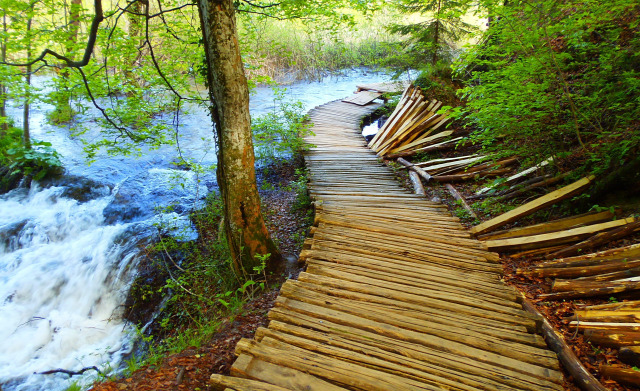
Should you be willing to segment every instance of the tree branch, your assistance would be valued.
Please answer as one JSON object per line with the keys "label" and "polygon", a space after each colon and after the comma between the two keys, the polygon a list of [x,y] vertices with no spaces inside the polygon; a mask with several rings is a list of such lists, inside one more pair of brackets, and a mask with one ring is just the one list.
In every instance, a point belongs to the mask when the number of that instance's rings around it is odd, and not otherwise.
{"label": "tree branch", "polygon": [[47,375],[49,374],[62,373],[66,374],[70,376],[78,375],[82,375],[85,372],[90,370],[94,370],[99,373],[99,374],[104,376],[104,374],[100,369],[95,366],[90,366],[92,367],[85,367],[78,371],[74,371],[62,369],[57,369],[41,372],[36,373],[38,374]]}
{"label": "tree branch", "polygon": [[25,67],[30,66],[40,61],[44,61],[45,57],[49,55],[54,57],[64,62],[68,67],[79,68],[88,64],[90,60],[96,42],[99,25],[104,20],[103,9],[101,0],[94,0],[95,15],[94,15],[89,32],[88,40],[82,60],[78,61],[74,61],[63,55],[49,49],[45,49],[40,55],[33,60],[26,63],[16,63],[0,62],[2,64],[12,66],[23,66]]}

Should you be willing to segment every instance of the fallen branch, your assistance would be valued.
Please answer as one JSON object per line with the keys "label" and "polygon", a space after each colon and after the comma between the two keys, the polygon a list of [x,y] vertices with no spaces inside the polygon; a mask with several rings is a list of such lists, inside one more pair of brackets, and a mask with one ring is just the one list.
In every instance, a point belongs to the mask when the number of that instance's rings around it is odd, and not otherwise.
{"label": "fallen branch", "polygon": [[37,374],[46,375],[59,373],[63,373],[68,375],[71,377],[77,375],[81,375],[90,370],[95,370],[99,374],[103,376],[105,376],[105,375],[100,369],[95,366],[90,366],[92,367],[87,367],[80,369],[82,370],[74,371],[62,369],[58,369],[50,370],[42,372],[38,372]]}
{"label": "fallen branch", "polygon": [[598,381],[581,363],[574,353],[568,346],[562,336],[537,309],[536,307],[523,296],[523,308],[534,315],[541,320],[540,330],[548,346],[557,354],[560,361],[564,367],[574,379],[575,383],[584,391],[606,391],[607,389],[603,386]]}
{"label": "fallen branch", "polygon": [[457,182],[469,180],[473,180],[478,179],[482,177],[491,177],[498,176],[502,175],[511,171],[510,169],[499,169],[495,170],[489,170],[478,172],[465,174],[449,175],[433,176],[432,180],[440,182]]}
{"label": "fallen branch", "polygon": [[397,158],[397,162],[401,164],[410,170],[416,173],[421,177],[428,183],[431,179],[432,178],[430,174],[429,174],[421,168],[413,164],[402,158]]}
{"label": "fallen branch", "polygon": [[414,191],[415,194],[425,196],[426,192],[420,179],[420,176],[414,171],[410,171],[409,173],[409,177],[413,185]]}
{"label": "fallen branch", "polygon": [[478,217],[473,210],[468,204],[464,198],[451,184],[447,183],[445,186],[456,200],[458,200],[461,204],[469,213],[474,219],[479,219]]}

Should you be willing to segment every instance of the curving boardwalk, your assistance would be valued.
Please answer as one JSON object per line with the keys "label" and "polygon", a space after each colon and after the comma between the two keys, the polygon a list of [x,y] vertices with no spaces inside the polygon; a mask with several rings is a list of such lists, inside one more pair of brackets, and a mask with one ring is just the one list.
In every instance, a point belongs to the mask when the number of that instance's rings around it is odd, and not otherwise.
{"label": "curving boardwalk", "polygon": [[315,134],[307,140],[316,146],[305,156],[311,174],[310,191],[316,202],[316,223],[301,255],[309,267],[296,281],[286,281],[269,316],[269,327],[259,329],[254,340],[241,340],[237,348],[238,358],[232,369],[232,375],[266,383],[232,387],[238,390],[306,390],[321,391],[344,390],[562,390],[562,377],[556,355],[549,350],[541,337],[535,334],[536,321],[519,305],[517,292],[501,281],[501,266],[497,263],[497,255],[489,252],[441,205],[412,194],[398,185],[390,169],[381,164],[360,135],[360,119],[377,108],[376,104],[362,106],[336,101],[316,108],[310,112]]}

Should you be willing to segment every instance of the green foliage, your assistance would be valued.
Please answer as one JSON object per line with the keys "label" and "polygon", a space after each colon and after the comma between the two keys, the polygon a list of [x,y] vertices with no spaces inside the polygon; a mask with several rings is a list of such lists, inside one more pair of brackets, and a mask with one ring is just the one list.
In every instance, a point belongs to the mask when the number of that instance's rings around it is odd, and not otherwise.
{"label": "green foliage", "polygon": [[[568,0],[561,2],[547,0],[536,2],[521,1],[511,2],[506,6],[484,1],[484,9],[492,21],[482,43],[465,52],[456,64],[457,73],[466,80],[466,88],[461,92],[468,102],[465,114],[468,121],[478,127],[479,131],[472,134],[472,139],[483,146],[485,153],[492,153],[495,159],[516,155],[526,159],[528,164],[537,163],[553,155],[558,156],[578,171],[605,172],[636,158],[640,142],[637,119],[640,112],[640,55],[640,37],[637,20],[638,10],[623,0],[613,0],[605,2]],[[499,142],[503,136],[508,142]]]}
{"label": "green foliage", "polygon": [[389,29],[392,33],[401,35],[409,38],[409,44],[404,45],[402,53],[397,54],[403,59],[407,69],[421,69],[428,62],[434,64],[439,60],[443,60],[448,63],[453,59],[458,43],[474,31],[475,27],[463,20],[463,16],[468,12],[471,6],[471,2],[464,0],[395,0],[390,3],[404,14],[419,14],[423,16],[422,20],[415,22],[408,18],[398,23],[390,24]]}
{"label": "green foliage", "polygon": [[309,193],[308,188],[308,183],[309,179],[308,174],[308,170],[301,168],[297,168],[295,171],[296,179],[291,182],[290,184],[295,192],[296,194],[296,199],[292,209],[295,211],[305,211],[310,209],[312,200]]}
{"label": "green foliage", "polygon": [[59,154],[51,147],[51,143],[39,141],[32,141],[32,148],[17,147],[7,150],[7,154],[11,163],[9,167],[11,176],[19,173],[25,176],[38,180],[42,179],[48,175],[53,175],[61,173],[62,169],[62,165]]}
{"label": "green foliage", "polygon": [[286,89],[274,88],[274,109],[268,113],[252,120],[252,129],[256,146],[256,158],[264,163],[270,164],[288,158],[310,148],[310,145],[305,143],[303,137],[313,134],[311,130],[312,124],[308,122],[308,118],[304,111],[304,107],[301,101],[291,102],[286,97]]}
{"label": "green foliage", "polygon": [[338,25],[331,22],[325,24],[319,19],[306,18],[299,20],[275,20],[252,14],[241,14],[239,30],[243,54],[249,77],[258,82],[264,82],[265,78],[286,83],[301,79],[319,79],[327,73],[355,67],[377,67],[387,58],[393,57],[402,47],[400,37],[384,30],[383,26],[397,19],[396,15],[380,12],[367,17],[352,10],[347,17],[358,23],[358,29],[354,28],[352,22],[344,22]]}
{"label": "green foliage", "polygon": [[431,64],[422,70],[414,82],[414,84],[422,89],[430,99],[436,99],[449,106],[457,106],[458,104],[456,93],[458,86],[453,83],[452,78],[452,71],[449,63],[439,61],[435,64]]}

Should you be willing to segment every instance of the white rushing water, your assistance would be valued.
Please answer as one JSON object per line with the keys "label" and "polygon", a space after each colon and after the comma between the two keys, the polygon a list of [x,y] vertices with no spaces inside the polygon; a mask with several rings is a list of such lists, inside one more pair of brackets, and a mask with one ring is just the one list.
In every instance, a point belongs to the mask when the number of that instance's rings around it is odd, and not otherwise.
{"label": "white rushing water", "polygon": [[[155,226],[159,220],[177,223],[176,231],[187,232],[194,238],[186,213],[201,202],[208,191],[215,186],[215,175],[211,173],[199,178],[193,173],[177,170],[170,164],[176,153],[169,147],[147,153],[140,159],[102,156],[94,165],[87,166],[82,156],[82,142],[69,136],[68,129],[52,126],[44,121],[47,105],[41,105],[33,109],[32,137],[51,142],[62,155],[68,176],[57,182],[14,190],[0,197],[0,389],[6,391],[63,390],[75,380],[87,385],[95,376],[95,371],[71,378],[64,374],[43,375],[37,373],[60,368],[75,371],[86,367],[117,368],[132,348],[133,328],[122,320],[123,304],[134,276],[140,249],[157,230]],[[295,84],[288,87],[290,97],[304,102],[306,109],[350,94],[358,83],[388,81],[385,75],[355,71],[347,76],[329,78],[320,82]],[[185,153],[203,163],[215,163],[215,155],[207,143],[199,141],[203,137],[211,140],[211,127],[206,110],[194,110],[183,118],[180,132]],[[262,114],[273,107],[272,90],[265,88],[256,91],[251,100],[252,114]],[[171,205],[181,206],[173,212],[159,215],[153,208]],[[9,112],[14,119],[20,119],[19,107]]]}

